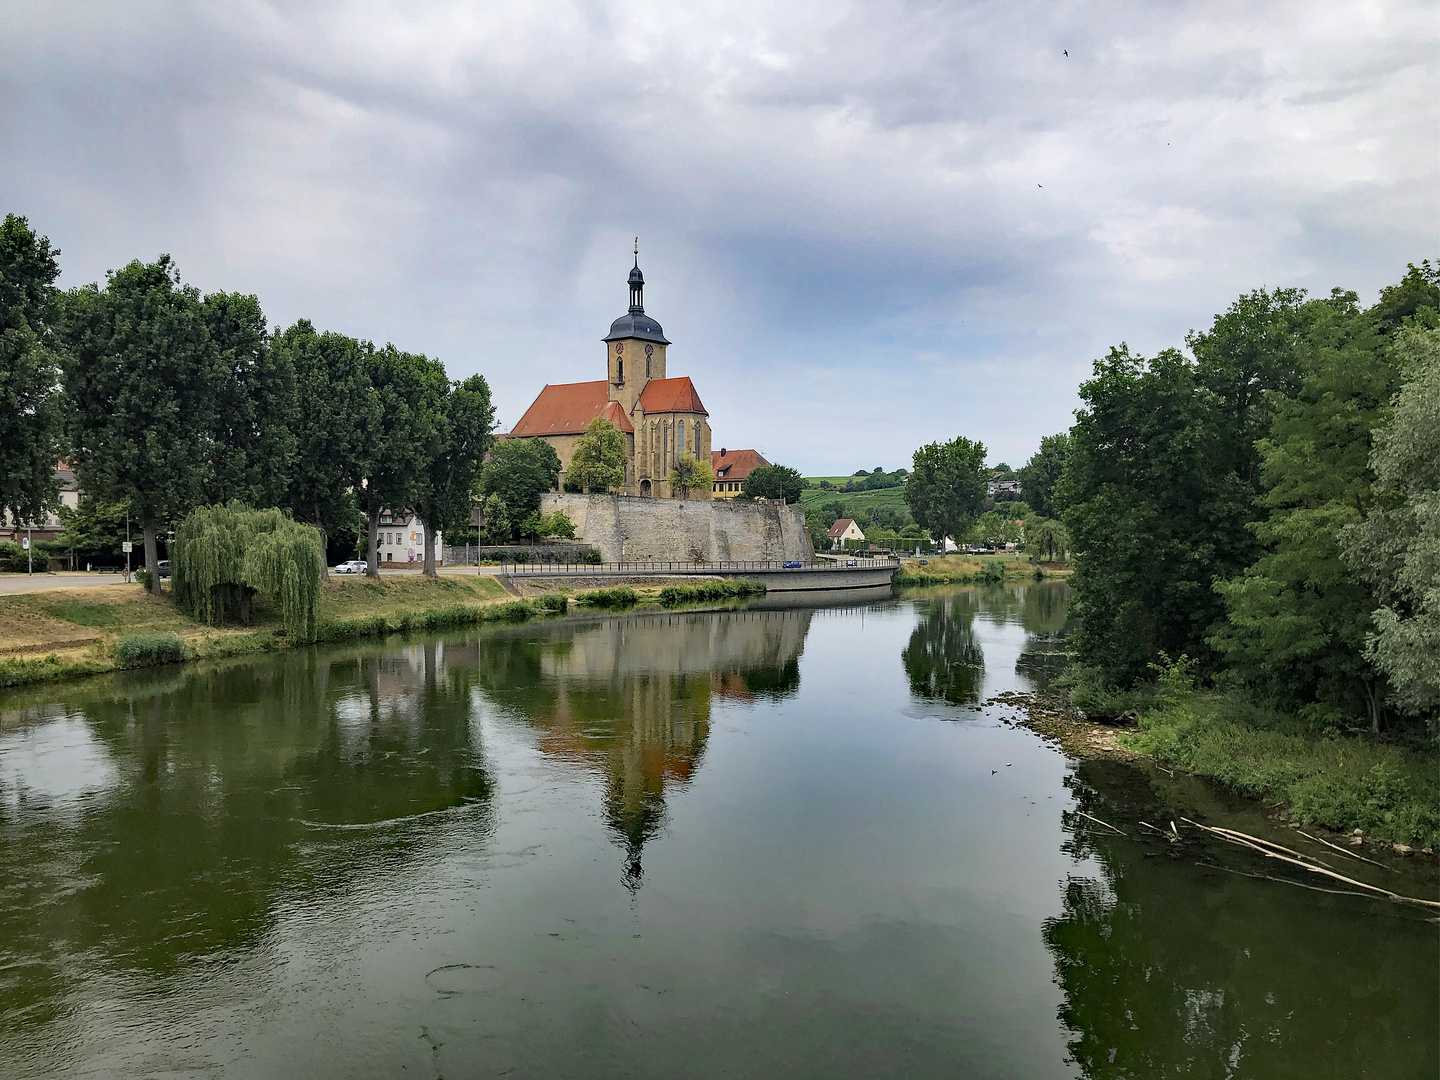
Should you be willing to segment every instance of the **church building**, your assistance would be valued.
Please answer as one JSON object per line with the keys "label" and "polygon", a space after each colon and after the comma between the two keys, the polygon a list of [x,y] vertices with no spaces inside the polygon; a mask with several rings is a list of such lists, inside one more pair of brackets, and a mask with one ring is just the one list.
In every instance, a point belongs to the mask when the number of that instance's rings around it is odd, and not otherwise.
{"label": "church building", "polygon": [[[614,321],[606,338],[607,376],[602,380],[545,386],[510,432],[508,438],[543,438],[556,448],[563,470],[568,470],[575,446],[594,417],[604,417],[625,436],[627,456],[625,483],[618,489],[625,494],[661,498],[681,497],[678,490],[671,494],[669,472],[682,455],[689,454],[701,462],[711,460],[711,432],[707,413],[689,377],[667,378],[666,361],[667,340],[658,321],[645,314],[643,303],[644,278],[638,264],[638,250],[635,265],[629,276],[629,311]],[[711,498],[710,484],[689,491],[689,498]]]}

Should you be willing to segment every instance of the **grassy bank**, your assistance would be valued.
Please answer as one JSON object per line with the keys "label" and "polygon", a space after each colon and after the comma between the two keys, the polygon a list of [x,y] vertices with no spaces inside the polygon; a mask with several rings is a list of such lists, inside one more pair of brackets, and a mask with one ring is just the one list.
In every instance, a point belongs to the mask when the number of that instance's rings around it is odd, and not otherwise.
{"label": "grassy bank", "polygon": [[919,559],[904,559],[894,578],[896,585],[926,585],[1016,582],[1064,577],[1068,574],[1068,569],[1058,565],[1035,563],[1019,555],[1009,554],[997,555],[951,555],[927,558],[923,567]]}
{"label": "grassy bank", "polygon": [[[177,612],[166,597],[154,597],[132,584],[0,596],[0,687],[184,660],[223,657],[270,651],[287,645],[278,613],[258,597],[251,627],[211,627]],[[420,577],[386,577],[378,581],[333,578],[325,584],[320,601],[319,636],[320,641],[340,641],[396,632],[446,629],[498,620],[515,621],[566,609],[565,597],[557,595],[514,600],[491,576],[463,575],[430,580]]]}
{"label": "grassy bank", "polygon": [[1435,749],[1383,743],[1365,736],[1318,736],[1303,729],[1295,719],[1261,710],[1238,695],[1187,691],[1161,693],[1159,702],[1140,712],[1137,730],[1120,735],[1121,743],[1162,762],[1214,780],[1283,809],[1295,820],[1347,834],[1358,828],[1365,835],[1406,845],[1440,847],[1440,776]]}

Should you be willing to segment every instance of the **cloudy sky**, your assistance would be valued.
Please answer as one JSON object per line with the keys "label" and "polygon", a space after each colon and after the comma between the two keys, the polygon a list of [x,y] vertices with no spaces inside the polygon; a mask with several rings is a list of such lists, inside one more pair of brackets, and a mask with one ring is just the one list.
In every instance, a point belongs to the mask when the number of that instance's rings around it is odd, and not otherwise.
{"label": "cloudy sky", "polygon": [[1368,299],[1413,261],[1440,254],[1440,10],[1435,2],[1201,2],[773,3],[565,0],[313,3],[0,0],[0,210],[25,214],[63,250],[64,285],[92,281],[129,260],[170,252],[194,285],[257,293],[274,327],[306,316],[321,326],[440,357],[454,378],[480,371],[492,382],[502,424],[514,423],[542,384],[604,377],[601,337],[624,308],[632,237],[639,234],[648,308],[671,337],[670,373],[692,375],[710,412],[717,445],[752,446],[812,474],[906,465],[916,445],[961,434],[984,440],[994,462],[1022,463],[1043,435],[1067,427],[1092,359],[1123,339],[1145,353],[1179,342],[1242,291],[1259,286],[1352,287]]}

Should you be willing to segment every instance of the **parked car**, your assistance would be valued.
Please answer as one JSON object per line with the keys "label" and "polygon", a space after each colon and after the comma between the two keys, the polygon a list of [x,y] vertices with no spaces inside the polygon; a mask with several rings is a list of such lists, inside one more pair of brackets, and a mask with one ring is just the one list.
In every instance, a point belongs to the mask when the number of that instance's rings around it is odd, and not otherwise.
{"label": "parked car", "polygon": [[791,560],[793,561],[787,561],[783,563],[783,568],[790,569],[796,569],[804,567],[802,561]]}
{"label": "parked car", "polygon": [[844,565],[848,567],[854,567],[858,565],[857,560],[853,558],[845,560]]}
{"label": "parked car", "polygon": [[156,567],[158,575],[161,579],[168,579],[171,575],[171,564],[170,560],[166,559],[157,561]]}
{"label": "parked car", "polygon": [[359,560],[352,560],[339,564],[334,568],[334,572],[338,574],[361,574],[365,572],[366,568],[366,562]]}

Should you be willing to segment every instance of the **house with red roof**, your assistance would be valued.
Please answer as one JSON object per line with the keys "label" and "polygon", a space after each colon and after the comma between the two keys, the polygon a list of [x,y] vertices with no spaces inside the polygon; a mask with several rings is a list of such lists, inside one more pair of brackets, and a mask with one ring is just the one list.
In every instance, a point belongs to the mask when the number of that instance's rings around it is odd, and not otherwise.
{"label": "house with red roof", "polygon": [[772,464],[754,449],[731,450],[723,447],[720,451],[712,451],[711,460],[716,479],[713,488],[713,498],[735,498],[741,493],[743,482],[755,468]]}
{"label": "house with red roof", "polygon": [[[712,458],[709,416],[689,376],[667,377],[666,351],[669,344],[659,323],[645,313],[643,303],[644,278],[637,262],[629,275],[630,306],[627,313],[614,321],[605,340],[608,376],[602,380],[546,386],[506,436],[510,438],[542,438],[556,448],[563,470],[568,470],[576,446],[587,425],[597,417],[606,419],[626,437],[627,459],[624,494],[670,499],[670,471],[684,454],[705,462]],[[710,490],[689,489],[691,498],[709,498]]]}

